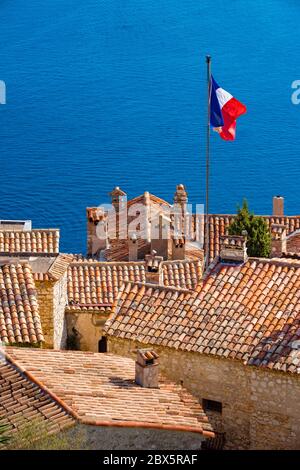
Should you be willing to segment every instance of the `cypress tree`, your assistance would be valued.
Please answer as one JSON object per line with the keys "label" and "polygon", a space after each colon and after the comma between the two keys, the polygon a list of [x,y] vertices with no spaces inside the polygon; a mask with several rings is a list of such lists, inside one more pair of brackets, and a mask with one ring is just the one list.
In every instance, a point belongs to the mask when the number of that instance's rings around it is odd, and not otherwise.
{"label": "cypress tree", "polygon": [[242,207],[238,206],[237,215],[230,225],[228,231],[230,235],[242,235],[243,230],[247,232],[247,252],[250,257],[269,257],[271,252],[271,236],[266,221],[262,217],[256,216],[251,212],[249,210],[247,199],[244,199]]}

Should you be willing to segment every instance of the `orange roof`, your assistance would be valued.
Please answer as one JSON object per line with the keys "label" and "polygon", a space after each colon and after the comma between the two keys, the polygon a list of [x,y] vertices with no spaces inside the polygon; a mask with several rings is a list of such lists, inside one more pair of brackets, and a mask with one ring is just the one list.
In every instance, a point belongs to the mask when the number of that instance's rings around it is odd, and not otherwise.
{"label": "orange roof", "polygon": [[44,341],[39,313],[39,308],[36,293],[33,274],[30,265],[26,264],[7,264],[0,267],[0,338],[2,342],[6,344],[23,343],[35,343]]}
{"label": "orange roof", "polygon": [[68,272],[68,296],[69,304],[67,308],[70,310],[99,310],[113,303],[123,283],[128,281],[135,282],[145,282],[145,267],[144,262],[134,262],[130,263],[122,262],[117,263],[99,262],[79,262],[70,264]]}
{"label": "orange roof", "polygon": [[14,254],[18,253],[25,254],[55,254],[59,252],[59,229],[37,229],[39,230],[22,231],[0,230],[0,254]]}
{"label": "orange roof", "polygon": [[178,261],[164,261],[161,263],[162,277],[162,284],[165,286],[176,287],[193,290],[199,283],[202,277],[202,266],[200,261],[180,260]]}
{"label": "orange roof", "polygon": [[[210,260],[212,260],[219,255],[220,249],[220,236],[225,235],[226,230],[235,217],[235,215],[229,214],[213,214],[209,216],[209,254]],[[266,221],[269,227],[273,224],[284,224],[287,228],[287,235],[291,234],[295,231],[300,229],[300,216],[284,216],[280,217],[270,216],[262,216]],[[205,239],[206,230],[204,230],[204,237]]]}
{"label": "orange roof", "polygon": [[136,285],[127,283],[123,288],[105,327],[106,333],[117,337],[136,340],[142,343],[171,347],[188,351],[241,360],[245,364],[266,367],[277,370],[300,373],[300,261],[284,259],[249,259],[245,264],[233,265],[218,263],[200,284],[194,293],[149,285]]}
{"label": "orange roof", "polygon": [[[98,310],[105,310],[111,306],[117,297],[120,290],[124,282],[133,282],[146,283],[146,265],[144,261],[136,262],[100,262],[85,259],[71,263],[68,270],[68,297],[69,303],[67,308],[69,311],[80,310],[85,310],[89,311]],[[186,289],[193,289],[199,284],[202,274],[201,262],[197,261],[181,260],[183,261],[166,261],[162,262],[159,268],[161,272],[160,278],[162,285],[169,286],[180,287]]]}
{"label": "orange roof", "polygon": [[0,418],[2,424],[7,424],[11,433],[21,429],[24,425],[29,424],[36,420],[40,423],[45,422],[48,433],[57,432],[75,423],[75,420],[43,389],[42,389],[24,373],[22,369],[17,366],[7,358],[4,353],[4,357],[0,361]]}
{"label": "orange roof", "polygon": [[17,367],[24,369],[25,373],[33,376],[35,381],[43,388],[51,393],[61,405],[71,411],[74,417],[85,424],[104,426],[141,427],[186,431],[200,433],[207,437],[214,437],[212,429],[204,412],[197,400],[179,385],[168,381],[161,376],[158,388],[143,388],[135,383],[135,362],[131,359],[110,354],[100,354],[87,352],[73,351],[42,350],[30,348],[7,348],[7,352]]}

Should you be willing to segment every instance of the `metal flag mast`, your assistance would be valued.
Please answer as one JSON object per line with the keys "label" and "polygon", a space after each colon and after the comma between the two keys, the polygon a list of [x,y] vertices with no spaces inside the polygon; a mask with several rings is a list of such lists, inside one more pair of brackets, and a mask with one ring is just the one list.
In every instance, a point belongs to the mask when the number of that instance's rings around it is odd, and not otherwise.
{"label": "metal flag mast", "polygon": [[211,70],[211,56],[207,55],[206,57],[207,71],[207,125],[206,148],[206,197],[205,220],[205,250],[206,254],[205,259],[205,268],[207,268],[209,263],[209,174],[210,152],[210,102]]}

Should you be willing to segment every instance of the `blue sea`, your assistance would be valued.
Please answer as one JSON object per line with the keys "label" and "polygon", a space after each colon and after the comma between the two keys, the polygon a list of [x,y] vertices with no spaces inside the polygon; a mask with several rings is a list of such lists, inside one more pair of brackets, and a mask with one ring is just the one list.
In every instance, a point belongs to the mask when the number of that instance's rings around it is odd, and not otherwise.
{"label": "blue sea", "polygon": [[224,142],[215,132],[211,137],[211,211],[232,213],[245,196],[255,213],[270,214],[272,195],[279,194],[286,197],[286,214],[300,214],[299,171],[300,147],[300,106],[291,104],[292,82],[300,78],[299,51],[299,26],[300,4],[298,0],[50,0],[0,0],[0,79],[6,82],[8,104],[0,106],[0,153],[1,157],[0,219],[32,219],[34,227],[61,227],[61,249],[68,252],[83,252],[86,246],[85,207],[107,202],[108,194],[116,184],[133,197],[147,190],[171,201],[177,183],[185,183],[191,203],[204,203],[205,185],[206,53],[212,55],[212,72],[218,83],[247,105],[248,113],[238,119],[236,142]]}

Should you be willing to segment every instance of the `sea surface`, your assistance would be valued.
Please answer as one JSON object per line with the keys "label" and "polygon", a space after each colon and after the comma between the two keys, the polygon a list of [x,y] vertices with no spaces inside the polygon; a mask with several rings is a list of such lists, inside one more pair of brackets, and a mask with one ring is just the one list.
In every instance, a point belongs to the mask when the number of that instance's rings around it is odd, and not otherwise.
{"label": "sea surface", "polygon": [[0,219],[32,219],[34,227],[61,227],[61,249],[67,252],[84,252],[86,245],[85,207],[107,202],[108,194],[117,184],[132,197],[148,191],[171,201],[177,183],[186,184],[191,204],[204,203],[205,188],[206,54],[212,55],[212,71],[217,82],[247,106],[248,112],[238,120],[236,142],[224,142],[214,132],[211,137],[211,211],[232,213],[245,196],[255,213],[270,214],[273,194],[285,195],[287,214],[300,214],[299,170],[300,148],[300,107],[292,104],[292,82],[300,78],[300,2],[295,0],[61,0],[0,0],[0,79],[5,81],[7,89],[7,104],[0,107]]}

